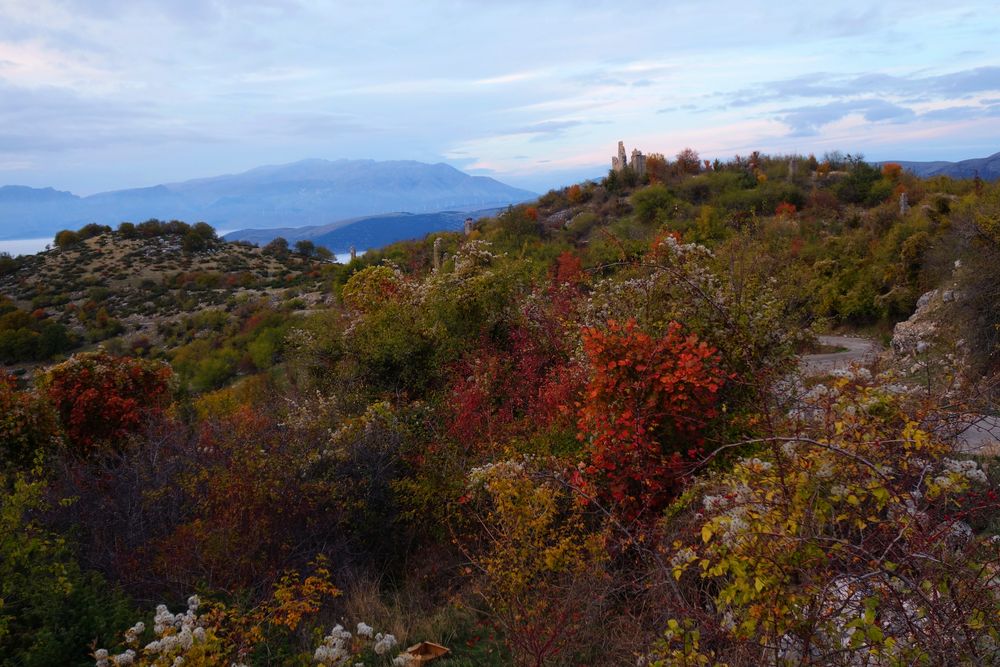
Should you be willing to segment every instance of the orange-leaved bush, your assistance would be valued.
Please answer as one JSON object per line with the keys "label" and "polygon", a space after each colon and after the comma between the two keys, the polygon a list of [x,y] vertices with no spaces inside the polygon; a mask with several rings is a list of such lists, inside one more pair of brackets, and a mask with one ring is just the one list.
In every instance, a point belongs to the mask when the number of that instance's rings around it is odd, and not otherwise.
{"label": "orange-leaved bush", "polygon": [[71,451],[77,455],[89,455],[107,447],[115,448],[120,440],[132,433],[138,432],[149,416],[162,412],[169,402],[172,371],[165,363],[127,357],[116,357],[100,351],[75,355],[70,359],[49,369],[41,379],[42,390],[56,409],[62,423]]}
{"label": "orange-leaved bush", "polygon": [[593,496],[612,505],[617,514],[627,520],[653,516],[675,497],[684,478],[686,465],[699,455],[704,427],[717,415],[717,395],[728,375],[720,368],[717,351],[693,334],[685,334],[680,324],[672,322],[663,336],[655,337],[640,330],[634,320],[622,324],[610,320],[606,331],[591,327],[583,330],[583,343],[592,374],[579,408],[579,438],[588,442],[588,461],[580,469],[577,480]]}
{"label": "orange-leaved bush", "polygon": [[775,207],[775,216],[779,218],[793,218],[797,212],[797,207],[792,203],[786,201],[782,201]]}

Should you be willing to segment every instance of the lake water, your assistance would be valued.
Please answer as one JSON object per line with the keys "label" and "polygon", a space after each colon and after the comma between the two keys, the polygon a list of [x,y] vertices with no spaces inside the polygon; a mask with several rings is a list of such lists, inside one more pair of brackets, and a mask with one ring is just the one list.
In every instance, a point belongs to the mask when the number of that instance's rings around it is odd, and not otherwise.
{"label": "lake water", "polygon": [[0,240],[0,253],[6,252],[13,256],[32,254],[45,250],[46,245],[53,243],[53,237],[27,239]]}

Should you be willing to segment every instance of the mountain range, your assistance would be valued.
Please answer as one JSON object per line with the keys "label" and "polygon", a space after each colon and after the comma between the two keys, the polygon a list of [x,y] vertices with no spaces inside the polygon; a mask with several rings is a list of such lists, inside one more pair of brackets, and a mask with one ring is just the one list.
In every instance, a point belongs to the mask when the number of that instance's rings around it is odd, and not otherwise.
{"label": "mountain range", "polygon": [[1000,179],[1000,151],[988,157],[971,159],[954,162],[942,161],[921,162],[917,161],[895,161],[905,169],[910,171],[922,178],[937,176],[946,176],[958,179],[964,179],[973,178],[977,175],[984,180],[990,181]]}
{"label": "mountain range", "polygon": [[327,225],[263,229],[244,229],[225,234],[224,239],[232,241],[241,240],[263,245],[279,236],[292,243],[301,240],[308,240],[319,246],[325,247],[337,253],[345,253],[352,245],[360,251],[384,246],[398,241],[421,238],[435,231],[458,231],[463,229],[465,219],[470,217],[474,219],[495,215],[501,208],[491,208],[472,211],[443,211],[431,213],[390,213],[345,220]]}
{"label": "mountain range", "polygon": [[113,225],[125,220],[138,222],[151,218],[205,221],[218,229],[322,226],[361,217],[401,211],[420,214],[444,211],[459,212],[495,208],[535,198],[535,193],[515,188],[488,177],[471,176],[445,164],[429,164],[413,161],[336,160],[309,159],[289,164],[260,167],[241,173],[96,194],[84,197],[51,188],[0,186],[0,239],[45,237],[65,228],[78,228],[90,222]]}

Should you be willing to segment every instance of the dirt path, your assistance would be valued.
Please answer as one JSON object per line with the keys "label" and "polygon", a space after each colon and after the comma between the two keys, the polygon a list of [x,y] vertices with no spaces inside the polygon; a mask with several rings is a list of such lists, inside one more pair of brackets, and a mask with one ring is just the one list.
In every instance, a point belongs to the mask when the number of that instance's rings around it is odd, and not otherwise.
{"label": "dirt path", "polygon": [[803,355],[801,364],[802,370],[807,375],[820,373],[847,366],[855,362],[860,362],[874,357],[882,350],[881,346],[874,341],[857,337],[824,335],[816,337],[822,344],[846,349],[844,351],[838,352]]}
{"label": "dirt path", "polygon": [[[803,355],[800,368],[805,375],[818,375],[839,368],[844,368],[855,362],[861,362],[871,359],[881,351],[881,345],[871,340],[857,337],[843,336],[817,336],[822,344],[846,349],[839,352]],[[1000,456],[1000,416],[993,416],[970,413],[953,417],[953,430],[958,432],[954,437],[958,451],[970,454],[993,456]]]}
{"label": "dirt path", "polygon": [[956,436],[956,442],[959,450],[966,453],[995,456],[1000,454],[1000,421],[1000,417],[986,415],[968,414],[961,421],[962,425],[969,424]]}

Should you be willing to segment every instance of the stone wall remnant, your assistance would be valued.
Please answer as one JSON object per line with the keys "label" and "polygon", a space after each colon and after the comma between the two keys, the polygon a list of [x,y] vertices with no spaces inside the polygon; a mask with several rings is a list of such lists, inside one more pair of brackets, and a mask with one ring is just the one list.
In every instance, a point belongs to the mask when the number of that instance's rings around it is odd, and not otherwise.
{"label": "stone wall remnant", "polygon": [[644,177],[646,170],[646,157],[642,152],[637,149],[633,149],[631,156],[631,161],[629,161],[623,141],[618,141],[618,155],[612,157],[611,161],[612,165],[612,170],[617,173],[622,171],[625,167],[631,167],[636,174],[640,178]]}

